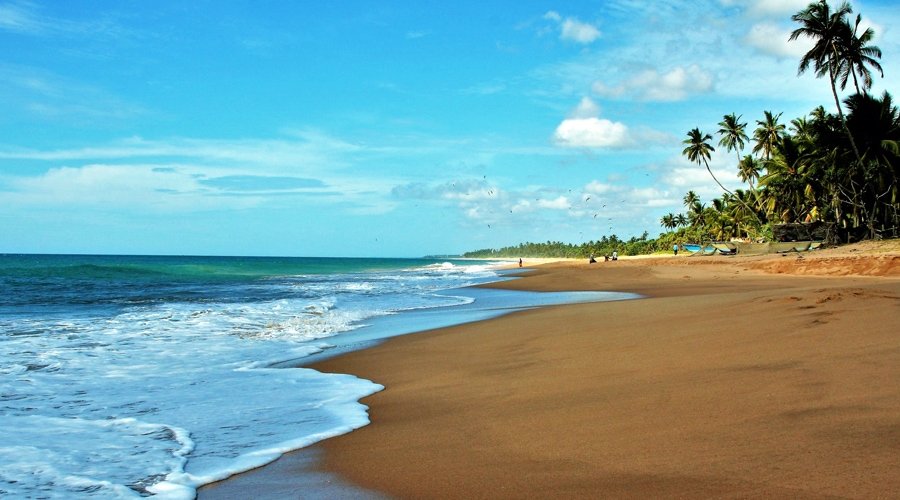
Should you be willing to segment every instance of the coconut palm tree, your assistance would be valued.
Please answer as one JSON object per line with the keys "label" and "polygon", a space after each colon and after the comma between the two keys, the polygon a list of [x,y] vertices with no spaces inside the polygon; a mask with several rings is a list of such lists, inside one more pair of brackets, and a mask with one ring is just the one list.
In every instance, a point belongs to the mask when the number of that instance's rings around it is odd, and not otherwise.
{"label": "coconut palm tree", "polygon": [[691,161],[704,166],[714,180],[724,192],[731,194],[731,191],[724,187],[715,176],[712,172],[708,164],[711,154],[715,149],[711,146],[709,142],[712,138],[709,134],[705,134],[698,129],[700,128],[695,128],[688,132],[688,138],[682,142],[687,145],[682,153]]}
{"label": "coconut palm tree", "polygon": [[847,125],[837,91],[837,81],[842,72],[847,71],[848,62],[845,55],[850,51],[843,47],[852,36],[848,33],[851,29],[845,17],[853,12],[849,2],[844,2],[833,12],[826,0],[821,0],[810,4],[803,10],[792,16],[793,21],[800,23],[801,27],[792,31],[788,41],[793,41],[802,36],[809,38],[814,42],[814,46],[801,59],[798,69],[798,75],[804,73],[812,66],[816,73],[816,78],[828,76],[837,110],[843,127],[849,139],[853,150],[858,160],[860,156],[853,137]]}
{"label": "coconut palm tree", "polygon": [[758,126],[754,132],[754,140],[756,144],[753,149],[754,153],[762,152],[765,156],[765,160],[770,160],[772,151],[785,133],[785,125],[778,123],[782,113],[775,115],[770,111],[764,111],[764,120],[756,120]]}
{"label": "coconut palm tree", "polygon": [[772,159],[767,162],[767,174],[760,179],[760,186],[765,187],[765,205],[768,213],[774,215],[783,222],[800,222],[815,206],[815,188],[807,173],[807,167],[810,163],[810,158],[803,150],[800,143],[790,136],[785,136],[777,145]]}
{"label": "coconut palm tree", "polygon": [[749,138],[745,132],[747,123],[740,123],[741,116],[737,116],[733,113],[728,115],[723,115],[723,121],[719,122],[720,129],[717,131],[720,136],[719,145],[726,148],[727,151],[735,151],[737,155],[738,161],[740,164],[740,153]]}
{"label": "coconut palm tree", "polygon": [[[871,72],[867,66],[871,66],[883,76],[883,70],[876,58],[881,58],[881,50],[877,46],[869,45],[875,34],[873,28],[867,28],[862,34],[857,35],[862,16],[858,14],[852,29],[841,30],[842,37],[840,47],[844,63],[841,67],[840,80],[841,90],[845,89],[849,78],[852,77],[857,95],[871,88],[873,81]],[[862,79],[862,90],[858,79]]]}
{"label": "coconut palm tree", "polygon": [[895,233],[900,202],[900,192],[897,187],[900,182],[900,110],[894,105],[891,95],[885,92],[880,99],[866,94],[855,94],[845,100],[849,111],[847,122],[850,128],[858,139],[863,161],[846,170],[844,177],[838,183],[845,199],[852,205],[854,211],[863,210],[870,237],[875,237],[876,226],[880,226],[883,230],[888,229]]}
{"label": "coconut palm tree", "polygon": [[751,190],[746,191],[739,189],[735,189],[735,198],[741,201],[737,203],[729,203],[728,210],[728,214],[733,221],[733,225],[737,236],[751,235],[748,229],[752,227],[752,222],[758,218],[758,213],[747,211],[746,207],[750,206],[754,207],[758,207],[758,192]]}
{"label": "coconut palm tree", "polygon": [[686,208],[692,207],[695,203],[699,202],[699,197],[694,190],[689,190],[686,194],[683,199],[683,203]]}
{"label": "coconut palm tree", "polygon": [[741,179],[749,184],[751,191],[755,191],[754,184],[759,178],[762,167],[760,162],[751,155],[745,155],[740,161],[738,167],[738,173]]}
{"label": "coconut palm tree", "polygon": [[668,232],[676,227],[675,216],[673,213],[669,213],[665,215],[659,220],[661,224]]}
{"label": "coconut palm tree", "polygon": [[705,224],[705,215],[707,212],[707,206],[698,201],[696,201],[689,207],[687,217],[691,227],[699,227]]}

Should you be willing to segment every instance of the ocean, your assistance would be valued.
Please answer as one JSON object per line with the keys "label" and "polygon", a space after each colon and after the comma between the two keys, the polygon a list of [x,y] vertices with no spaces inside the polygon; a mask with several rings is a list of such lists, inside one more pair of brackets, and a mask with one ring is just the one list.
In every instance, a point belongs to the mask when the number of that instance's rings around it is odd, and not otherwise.
{"label": "ocean", "polygon": [[470,288],[477,284],[507,279],[494,263],[473,260],[413,259],[25,255],[0,255],[0,496],[20,498],[194,498],[197,487],[270,462],[283,454],[366,425],[370,419],[359,399],[383,389],[382,385],[347,374],[326,374],[304,367],[306,363],[349,350],[365,348],[392,336],[492,317],[514,310],[561,303],[634,298],[626,294],[595,292],[546,294]]}

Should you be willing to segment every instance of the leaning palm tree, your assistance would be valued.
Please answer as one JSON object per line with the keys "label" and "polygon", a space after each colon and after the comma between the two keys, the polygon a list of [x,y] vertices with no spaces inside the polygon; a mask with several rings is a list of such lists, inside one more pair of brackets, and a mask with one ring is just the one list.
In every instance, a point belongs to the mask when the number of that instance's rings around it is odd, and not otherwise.
{"label": "leaning palm tree", "polygon": [[[869,44],[875,36],[873,28],[867,28],[862,34],[857,35],[862,15],[857,15],[853,28],[841,30],[842,37],[840,47],[845,64],[841,66],[840,77],[840,83],[842,91],[846,87],[849,77],[852,77],[857,94],[871,88],[873,81],[869,66],[878,71],[883,78],[883,69],[876,59],[882,56],[880,48]],[[861,78],[863,84],[861,90],[859,82]]]}
{"label": "leaning palm tree", "polygon": [[860,156],[858,149],[847,125],[837,91],[837,80],[849,64],[845,57],[849,51],[842,47],[851,37],[847,34],[851,29],[845,17],[853,12],[849,3],[845,1],[833,12],[826,0],[820,0],[810,4],[803,10],[792,16],[793,21],[800,23],[801,27],[792,31],[788,41],[793,41],[802,36],[809,38],[814,42],[814,46],[801,59],[798,69],[798,75],[806,72],[812,64],[817,78],[828,75],[837,110],[844,130],[850,140],[851,146],[858,160]]}
{"label": "leaning palm tree", "polygon": [[724,192],[731,194],[731,192],[721,184],[712,172],[708,164],[711,154],[715,149],[708,143],[712,139],[711,135],[702,133],[697,127],[688,132],[688,138],[683,141],[686,146],[682,153],[691,161],[704,166],[715,181]]}
{"label": "leaning palm tree", "polygon": [[[716,151],[708,142],[713,138],[708,134],[702,133],[697,127],[688,132],[688,138],[682,142],[688,146],[683,150],[682,154],[688,157],[688,159],[700,165],[701,161],[713,179],[725,193],[733,197],[733,193],[722,185],[712,172],[707,162],[711,157],[711,152]],[[752,210],[749,206],[745,208]],[[759,221],[761,225],[763,221]]]}
{"label": "leaning palm tree", "polygon": [[719,145],[726,148],[727,151],[735,151],[737,155],[738,161],[740,164],[740,153],[749,138],[745,132],[747,123],[740,123],[741,116],[736,116],[733,112],[732,114],[723,116],[723,121],[718,123],[721,128],[717,131],[720,136]]}

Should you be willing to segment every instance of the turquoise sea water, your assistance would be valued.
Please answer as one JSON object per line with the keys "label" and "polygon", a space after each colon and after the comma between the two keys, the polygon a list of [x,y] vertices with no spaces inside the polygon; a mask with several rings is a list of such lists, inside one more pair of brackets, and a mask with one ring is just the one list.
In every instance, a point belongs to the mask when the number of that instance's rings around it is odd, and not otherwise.
{"label": "turquoise sea water", "polygon": [[475,289],[466,286],[502,279],[501,274],[487,262],[420,259],[0,255],[0,496],[56,498],[130,498],[134,497],[193,498],[196,487],[269,462],[286,452],[368,424],[366,409],[357,400],[383,388],[376,383],[348,375],[324,374],[302,367],[306,360],[363,347],[390,336],[494,316],[510,310],[563,302],[628,298],[618,294],[541,294]]}

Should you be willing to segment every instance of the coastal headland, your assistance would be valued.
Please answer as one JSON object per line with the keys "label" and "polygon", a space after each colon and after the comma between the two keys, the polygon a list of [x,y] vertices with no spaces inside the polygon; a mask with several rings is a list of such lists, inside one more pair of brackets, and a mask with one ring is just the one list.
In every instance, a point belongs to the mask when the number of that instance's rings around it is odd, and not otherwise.
{"label": "coastal headland", "polygon": [[[312,366],[319,371],[350,373],[385,385],[386,389],[362,401],[370,407],[371,425],[316,445],[322,469],[362,488],[398,498],[832,498],[887,498],[900,489],[900,245],[893,241],[882,245],[861,245],[806,253],[755,257],[700,257],[622,258],[615,262],[570,261],[544,264],[524,271],[520,278],[490,286],[538,291],[599,290],[640,293],[644,299],[559,306],[514,313],[495,319],[395,338],[371,349],[353,352]],[[289,453],[278,468],[264,467],[206,490],[223,494],[262,493],[276,481],[284,491]]]}

